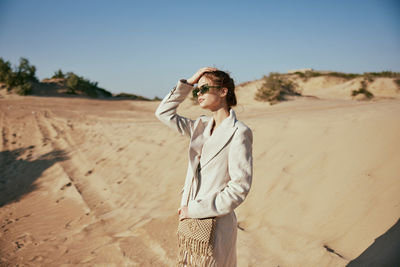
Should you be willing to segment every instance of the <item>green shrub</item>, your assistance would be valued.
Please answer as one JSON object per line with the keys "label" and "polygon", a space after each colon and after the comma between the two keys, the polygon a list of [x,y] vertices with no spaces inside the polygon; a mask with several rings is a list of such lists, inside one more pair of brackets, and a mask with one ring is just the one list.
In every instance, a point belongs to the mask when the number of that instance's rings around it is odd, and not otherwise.
{"label": "green shrub", "polygon": [[61,69],[57,70],[59,71],[54,72],[54,76],[53,74],[52,78],[66,78],[65,74],[63,73]]}
{"label": "green shrub", "polygon": [[269,104],[274,104],[280,101],[286,100],[286,96],[291,95],[300,95],[296,90],[297,85],[293,82],[285,75],[277,73],[270,73],[270,76],[264,76],[264,82],[262,86],[258,90],[256,94],[255,99],[261,101],[267,101],[271,103]]}
{"label": "green shrub", "polygon": [[306,74],[303,72],[294,72],[294,74],[295,74],[302,78],[306,78]]}
{"label": "green shrub", "polygon": [[368,82],[365,78],[362,82],[361,80],[361,87],[357,90],[353,90],[352,92],[352,96],[355,96],[359,94],[363,94],[367,99],[370,99],[374,97],[374,96],[371,92],[367,90]]}
{"label": "green shrub", "polygon": [[398,72],[387,71],[377,72],[366,72],[362,74],[353,73],[333,72],[328,72],[324,73],[313,71],[307,71],[305,72],[295,72],[294,74],[298,75],[300,77],[306,80],[309,78],[321,76],[328,76],[342,78],[349,80],[359,77],[363,77],[368,79],[369,82],[371,82],[376,78],[380,77],[395,78],[400,78],[400,73]]}
{"label": "green shrub", "polygon": [[356,78],[362,75],[354,73],[331,72],[328,72],[330,73],[327,73],[324,75],[329,76],[343,78],[349,80]]}
{"label": "green shrub", "polygon": [[307,78],[313,77],[317,77],[325,75],[324,74],[319,72],[313,71],[307,71],[306,70],[305,75]]}
{"label": "green shrub", "polygon": [[124,98],[132,100],[141,100],[147,101],[151,100],[145,97],[133,94],[125,93],[120,93],[116,95],[113,97],[118,98]]}
{"label": "green shrub", "polygon": [[77,90],[79,82],[79,77],[75,74],[71,72],[70,72],[68,73],[67,74],[66,85],[68,89],[67,93],[70,94],[77,94],[76,90]]}
{"label": "green shrub", "polygon": [[400,73],[398,72],[387,71],[383,71],[381,72],[367,72],[363,74],[375,77],[379,77],[394,78],[400,78]]}
{"label": "green shrub", "polygon": [[399,90],[400,88],[400,79],[395,79],[394,81],[397,85]]}
{"label": "green shrub", "polygon": [[67,94],[83,94],[92,97],[112,97],[112,94],[108,91],[102,88],[98,87],[98,83],[96,82],[92,82],[89,80],[77,75],[72,72],[68,72],[66,75],[66,78]]}
{"label": "green shrub", "polygon": [[10,75],[12,72],[13,74],[10,62],[2,60],[4,59],[2,58],[0,58],[0,82],[8,83],[6,82],[7,78],[8,80]]}
{"label": "green shrub", "polygon": [[349,80],[358,77],[362,75],[358,74],[352,73],[332,72],[329,72],[323,73],[315,71],[311,70],[313,71],[297,72],[293,73],[297,75],[301,78],[306,81],[307,80],[310,78],[324,76],[328,76],[342,78]]}
{"label": "green shrub", "polygon": [[0,58],[0,82],[4,83],[8,91],[10,91],[14,86],[15,88],[17,80],[16,73],[13,72],[10,62],[2,60],[4,59],[2,58]]}
{"label": "green shrub", "polygon": [[28,95],[32,93],[32,84],[28,82],[25,83],[17,85],[14,89],[17,94],[22,95]]}
{"label": "green shrub", "polygon": [[97,91],[97,95],[99,96],[106,97],[112,97],[112,93],[102,88],[97,87],[95,90]]}
{"label": "green shrub", "polygon": [[7,88],[7,91],[11,91],[14,87],[21,83],[22,82],[18,81],[16,73],[12,72],[11,72],[6,75],[5,75],[3,80],[0,81],[3,82],[4,82]]}
{"label": "green shrub", "polygon": [[34,82],[38,82],[38,80],[35,75],[36,71],[36,67],[32,65],[30,65],[28,59],[24,58],[20,58],[20,62],[18,67],[17,68],[17,77],[21,80]]}
{"label": "green shrub", "polygon": [[6,85],[7,91],[15,90],[17,94],[23,95],[32,94],[32,82],[39,82],[35,75],[36,71],[36,67],[29,63],[28,59],[24,58],[20,58],[19,65],[14,68],[13,70],[9,61],[6,61],[2,58],[0,58],[0,82],[2,82]]}
{"label": "green shrub", "polygon": [[313,71],[307,71],[303,72],[294,72],[293,74],[297,75],[305,81],[309,79],[309,78],[316,77],[317,77],[322,75],[324,75],[319,72]]}
{"label": "green shrub", "polygon": [[374,76],[371,75],[367,73],[363,73],[365,74],[363,75],[365,80],[369,82],[370,83],[371,83],[375,80]]}

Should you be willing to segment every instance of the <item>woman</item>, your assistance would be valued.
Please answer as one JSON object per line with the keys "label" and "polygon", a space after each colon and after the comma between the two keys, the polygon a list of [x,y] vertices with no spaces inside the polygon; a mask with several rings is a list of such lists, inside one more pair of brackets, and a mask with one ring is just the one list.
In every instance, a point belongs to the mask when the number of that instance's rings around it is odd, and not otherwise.
{"label": "woman", "polygon": [[[237,223],[234,209],[243,202],[249,191],[252,179],[252,131],[243,123],[236,119],[235,113],[231,107],[236,105],[235,87],[233,81],[228,74],[215,68],[208,67],[198,70],[189,80],[180,80],[171,92],[162,101],[154,114],[165,124],[190,138],[189,155],[189,164],[185,181],[180,208],[178,209],[179,219],[216,217],[216,224],[213,245],[213,257],[217,266],[236,266],[236,251]],[[201,116],[195,121],[178,115],[176,111],[180,103],[184,101],[191,91],[198,100],[200,107],[212,111],[212,117]],[[193,266],[191,259],[187,257],[179,260],[182,265]]]}

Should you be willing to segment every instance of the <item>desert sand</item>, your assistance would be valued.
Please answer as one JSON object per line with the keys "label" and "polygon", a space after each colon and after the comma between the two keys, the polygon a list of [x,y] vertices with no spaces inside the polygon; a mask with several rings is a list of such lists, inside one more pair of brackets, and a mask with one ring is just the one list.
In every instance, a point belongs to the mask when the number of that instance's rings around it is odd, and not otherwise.
{"label": "desert sand", "polygon": [[[0,123],[2,136],[0,158],[0,266],[175,266],[177,210],[186,171],[188,139],[179,135],[159,122],[153,114],[159,102],[131,101],[111,101],[80,98],[25,96],[0,97]],[[318,89],[329,83],[330,88],[335,87],[335,81],[315,80],[315,84],[303,85],[303,93],[314,97],[301,97],[272,106],[252,99],[260,80],[238,88],[239,105],[234,108],[238,117],[252,128],[254,136],[254,174],[252,188],[246,200],[236,211],[239,226],[237,248],[238,266],[380,266],[400,262],[398,257],[400,234],[400,101],[397,90],[374,86],[389,97],[371,101],[355,101],[342,92],[348,87],[329,91]],[[186,100],[179,109],[180,114],[193,118],[202,114],[211,115]],[[166,88],[161,94],[167,94],[170,89]]]}

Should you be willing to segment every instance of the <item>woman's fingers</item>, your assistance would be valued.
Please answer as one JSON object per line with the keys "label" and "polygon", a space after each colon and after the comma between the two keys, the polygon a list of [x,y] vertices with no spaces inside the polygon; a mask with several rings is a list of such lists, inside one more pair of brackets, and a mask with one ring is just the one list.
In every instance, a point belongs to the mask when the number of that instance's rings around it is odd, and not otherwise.
{"label": "woman's fingers", "polygon": [[197,74],[198,74],[197,77],[198,75],[198,79],[206,72],[212,72],[217,70],[217,68],[210,67],[207,67],[200,69]]}
{"label": "woman's fingers", "polygon": [[196,84],[202,75],[206,72],[210,72],[218,70],[217,68],[211,67],[206,67],[199,69],[191,78],[187,80],[190,84]]}

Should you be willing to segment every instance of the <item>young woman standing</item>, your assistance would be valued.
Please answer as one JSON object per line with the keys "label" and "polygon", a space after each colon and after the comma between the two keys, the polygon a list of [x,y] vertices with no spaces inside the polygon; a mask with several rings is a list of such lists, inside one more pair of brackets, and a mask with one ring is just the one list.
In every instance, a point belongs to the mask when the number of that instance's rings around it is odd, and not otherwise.
{"label": "young woman standing", "polygon": [[[171,92],[162,100],[155,113],[158,118],[165,124],[190,138],[189,153],[189,163],[180,206],[178,212],[180,221],[190,218],[215,218],[215,224],[212,237],[212,260],[203,259],[200,265],[209,266],[236,266],[236,254],[237,222],[234,209],[242,203],[250,190],[252,179],[252,131],[243,123],[237,120],[235,113],[231,107],[236,105],[235,86],[233,81],[228,74],[215,68],[206,67],[199,70],[188,80],[180,80]],[[201,108],[212,111],[212,117],[202,116],[194,120],[178,115],[176,111],[180,103],[191,93],[196,97]],[[181,253],[178,260],[180,266],[198,266],[198,258],[190,253],[183,251],[188,248],[180,244]]]}

